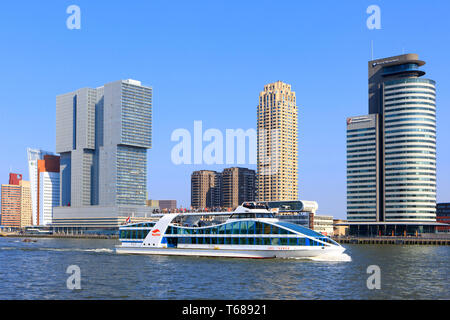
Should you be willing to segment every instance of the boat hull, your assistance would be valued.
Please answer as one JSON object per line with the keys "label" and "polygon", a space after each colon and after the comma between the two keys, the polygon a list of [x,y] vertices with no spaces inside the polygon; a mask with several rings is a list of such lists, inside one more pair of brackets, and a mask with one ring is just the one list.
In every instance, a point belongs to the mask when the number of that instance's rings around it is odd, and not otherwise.
{"label": "boat hull", "polygon": [[196,256],[213,257],[247,258],[311,258],[318,257],[325,254],[339,254],[345,251],[345,248],[341,247],[319,247],[313,248],[309,247],[292,249],[288,247],[281,249],[228,249],[206,248],[161,248],[135,247],[117,246],[116,249],[116,253],[121,254],[135,254],[158,255]]}

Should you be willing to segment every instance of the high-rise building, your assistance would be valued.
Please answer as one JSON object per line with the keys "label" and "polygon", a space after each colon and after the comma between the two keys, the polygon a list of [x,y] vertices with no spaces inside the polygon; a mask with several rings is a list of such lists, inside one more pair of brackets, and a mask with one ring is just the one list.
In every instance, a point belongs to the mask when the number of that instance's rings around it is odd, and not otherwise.
{"label": "high-rise building", "polygon": [[221,173],[215,171],[209,170],[201,170],[199,171],[194,171],[191,176],[191,204],[192,208],[199,209],[218,207],[220,207],[222,203],[222,180]]}
{"label": "high-rise building", "polygon": [[418,68],[425,64],[415,53],[396,56],[369,61],[369,115],[347,118],[347,215],[351,233],[362,232],[377,234],[401,234],[419,232],[432,232],[436,219],[436,102],[435,82],[421,77],[426,73]]}
{"label": "high-rise building", "polygon": [[48,225],[52,223],[53,217],[53,208],[59,206],[60,200],[60,157],[53,155],[44,155],[44,159],[38,161],[38,179],[37,183],[38,187],[37,194],[37,214],[35,218],[36,220],[36,225]]}
{"label": "high-rise building", "polygon": [[1,225],[14,228],[22,228],[26,226],[30,226],[32,222],[31,194],[29,181],[22,180],[22,175],[20,174],[11,173],[9,179],[9,184],[5,184],[1,185]]}
{"label": "high-rise building", "polygon": [[59,180],[60,180],[59,173],[60,166],[59,157],[50,152],[42,150],[28,148],[27,150],[30,185],[32,208],[32,221],[33,225],[46,225],[51,223],[53,214],[53,207],[59,206],[59,191],[60,187]]}
{"label": "high-rise building", "polygon": [[265,85],[263,90],[259,96],[259,104],[257,108],[257,199],[260,201],[273,201],[298,200],[298,112],[295,92],[291,90],[291,85],[278,81],[277,82]]}
{"label": "high-rise building", "polygon": [[244,202],[249,201],[255,201],[256,193],[256,176],[255,171],[250,169],[237,167],[226,168],[221,172],[206,170],[194,171],[191,176],[191,206],[196,209],[200,209],[218,207],[235,208]]}
{"label": "high-rise building", "polygon": [[[82,214],[89,217],[89,212],[110,217],[121,215],[141,215],[146,203],[147,175],[147,149],[151,148],[152,122],[152,87],[142,86],[140,81],[128,79],[116,81],[95,89],[85,88],[69,93],[57,96],[56,107],[56,152],[60,154],[60,200],[61,208],[57,208],[59,218]],[[79,210],[66,210],[70,207]],[[92,206],[96,207],[94,211],[90,210]],[[103,210],[98,207],[109,208]]]}
{"label": "high-rise building", "polygon": [[250,169],[237,167],[233,167],[231,168],[225,168],[222,173],[222,201],[223,199],[222,206],[233,209],[240,205],[244,202],[249,201],[256,201],[256,175],[255,171]]}

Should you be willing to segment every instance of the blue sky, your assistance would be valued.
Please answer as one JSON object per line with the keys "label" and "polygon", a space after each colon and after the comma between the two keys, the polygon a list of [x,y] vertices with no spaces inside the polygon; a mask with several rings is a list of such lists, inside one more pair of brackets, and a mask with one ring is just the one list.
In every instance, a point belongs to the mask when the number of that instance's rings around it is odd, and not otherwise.
{"label": "blue sky", "polygon": [[[429,78],[437,81],[438,171],[438,202],[450,201],[450,118],[449,39],[450,23],[448,16],[450,5],[449,1],[433,1],[431,5],[421,1],[181,1],[26,1],[2,3],[0,14],[0,36],[2,43],[0,54],[0,135],[0,183],[7,183],[9,169],[27,176],[26,147],[55,151],[55,96],[84,87],[96,87],[115,80],[133,78],[154,88],[153,127],[153,147],[148,153],[148,190],[150,199],[177,199],[182,206],[190,205],[190,174],[193,170],[206,169],[220,170],[227,166],[209,165],[173,165],[169,154],[175,143],[170,140],[171,133],[179,127],[192,131],[194,120],[203,120],[203,129],[216,128],[222,130],[256,128],[256,109],[259,93],[265,84],[279,80],[289,83],[296,93],[299,110],[299,190],[301,199],[319,201],[319,213],[345,219],[346,203],[345,121],[347,117],[367,114],[367,62],[371,57],[370,42],[374,40],[374,59],[406,53],[416,53],[428,63],[423,67]],[[81,8],[81,30],[69,30],[66,26],[66,8],[73,3]],[[374,3],[381,8],[381,30],[368,30],[366,8]]]}

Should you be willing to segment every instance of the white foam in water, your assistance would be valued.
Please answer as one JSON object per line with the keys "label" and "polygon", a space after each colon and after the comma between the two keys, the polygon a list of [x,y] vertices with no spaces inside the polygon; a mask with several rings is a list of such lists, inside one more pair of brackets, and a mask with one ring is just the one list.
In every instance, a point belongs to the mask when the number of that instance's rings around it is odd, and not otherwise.
{"label": "white foam in water", "polygon": [[312,257],[309,259],[315,261],[334,262],[348,262],[352,261],[351,257],[348,254],[344,253],[327,253],[329,254],[324,254],[317,257]]}
{"label": "white foam in water", "polygon": [[66,251],[71,252],[69,251],[94,252],[105,252],[110,253],[115,252],[113,251],[115,250],[106,248],[90,249],[85,249],[67,248],[39,248],[39,250],[50,251]]}

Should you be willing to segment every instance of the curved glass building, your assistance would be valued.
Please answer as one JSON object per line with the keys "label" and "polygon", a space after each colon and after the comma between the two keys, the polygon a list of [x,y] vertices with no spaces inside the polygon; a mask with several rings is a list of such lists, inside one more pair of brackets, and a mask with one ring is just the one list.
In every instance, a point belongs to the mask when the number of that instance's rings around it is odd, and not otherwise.
{"label": "curved glass building", "polygon": [[420,221],[435,221],[436,215],[436,127],[435,82],[431,80],[412,77],[387,81],[383,84],[384,154],[384,171],[385,221],[411,220]]}
{"label": "curved glass building", "polygon": [[347,118],[347,216],[350,223],[350,234],[358,228],[357,233],[379,234],[388,235],[411,235],[424,232],[432,232],[436,222],[436,90],[434,81],[423,77],[426,73],[420,69],[426,62],[419,60],[417,53],[397,56],[369,61],[369,115]]}

